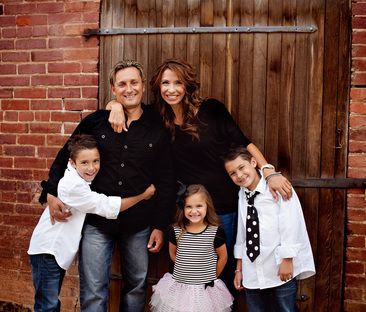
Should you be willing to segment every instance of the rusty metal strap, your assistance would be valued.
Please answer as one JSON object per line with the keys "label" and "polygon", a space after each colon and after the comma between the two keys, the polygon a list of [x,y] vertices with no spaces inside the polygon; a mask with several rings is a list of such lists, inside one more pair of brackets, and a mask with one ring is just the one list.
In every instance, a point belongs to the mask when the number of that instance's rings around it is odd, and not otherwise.
{"label": "rusty metal strap", "polygon": [[366,178],[305,178],[301,179],[294,179],[290,181],[294,187],[315,188],[346,188],[344,189],[351,188],[366,188]]}
{"label": "rusty metal strap", "polygon": [[111,28],[89,29],[84,30],[84,36],[100,36],[123,35],[136,35],[159,34],[191,34],[214,33],[312,33],[317,31],[317,27],[313,25],[307,25],[303,26],[223,26],[201,27],[159,27],[137,28]]}

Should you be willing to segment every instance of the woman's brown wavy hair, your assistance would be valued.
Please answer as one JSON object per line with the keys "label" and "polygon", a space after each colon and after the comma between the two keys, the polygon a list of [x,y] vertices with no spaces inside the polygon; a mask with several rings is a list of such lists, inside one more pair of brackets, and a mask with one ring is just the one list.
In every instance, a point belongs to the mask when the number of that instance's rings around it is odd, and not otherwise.
{"label": "woman's brown wavy hair", "polygon": [[199,107],[202,101],[199,92],[200,83],[197,79],[197,74],[191,65],[182,59],[168,59],[161,64],[156,70],[150,81],[151,90],[154,98],[153,104],[154,106],[160,114],[165,125],[172,135],[172,140],[175,140],[175,116],[173,111],[169,104],[164,101],[161,95],[160,89],[163,72],[168,69],[176,73],[179,79],[181,80],[185,87],[186,92],[182,101],[183,105],[183,123],[180,128],[185,132],[189,134],[194,138],[199,139],[198,126],[199,122],[196,117]]}

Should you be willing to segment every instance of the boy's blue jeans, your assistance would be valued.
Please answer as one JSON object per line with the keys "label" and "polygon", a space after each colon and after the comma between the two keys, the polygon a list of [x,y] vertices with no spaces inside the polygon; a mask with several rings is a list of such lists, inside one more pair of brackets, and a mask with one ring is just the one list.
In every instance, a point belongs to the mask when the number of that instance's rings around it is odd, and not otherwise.
{"label": "boy's blue jeans", "polygon": [[60,311],[60,306],[59,295],[63,279],[65,275],[65,270],[62,269],[57,263],[54,256],[49,254],[39,254],[35,255],[30,255],[30,260],[32,268],[32,277],[35,290],[35,297],[34,310],[35,312],[56,311]]}
{"label": "boy's blue jeans", "polygon": [[270,312],[274,311],[279,312],[297,312],[298,310],[296,304],[297,282],[295,277],[293,279],[286,283],[280,286],[266,289],[245,289],[246,301],[247,307],[249,312]]}

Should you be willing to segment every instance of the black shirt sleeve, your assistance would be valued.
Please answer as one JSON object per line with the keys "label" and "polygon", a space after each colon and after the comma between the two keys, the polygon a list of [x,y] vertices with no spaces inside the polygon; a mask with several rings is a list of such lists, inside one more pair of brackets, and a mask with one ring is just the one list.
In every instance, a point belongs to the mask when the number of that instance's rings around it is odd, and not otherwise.
{"label": "black shirt sleeve", "polygon": [[168,238],[169,242],[173,244],[173,245],[177,245],[176,237],[175,232],[173,227],[171,227],[173,226],[169,227],[168,234]]}
{"label": "black shirt sleeve", "polygon": [[218,248],[225,244],[226,238],[224,230],[220,225],[217,230],[216,235],[214,241],[214,248]]}

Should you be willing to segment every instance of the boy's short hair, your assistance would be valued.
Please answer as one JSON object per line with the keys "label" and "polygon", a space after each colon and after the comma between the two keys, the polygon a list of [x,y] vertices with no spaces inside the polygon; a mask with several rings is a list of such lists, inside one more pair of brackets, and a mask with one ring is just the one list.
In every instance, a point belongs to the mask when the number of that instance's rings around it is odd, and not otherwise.
{"label": "boy's short hair", "polygon": [[232,147],[227,151],[223,157],[224,164],[225,163],[235,160],[236,158],[241,157],[241,158],[250,162],[253,156],[251,155],[247,149],[242,146],[235,146],[237,147]]}
{"label": "boy's short hair", "polygon": [[136,68],[139,72],[141,78],[143,82],[145,82],[145,78],[143,66],[142,64],[134,60],[123,60],[115,64],[110,73],[109,77],[109,81],[111,86],[114,86],[116,79],[116,75],[118,71],[131,67],[132,67]]}
{"label": "boy's short hair", "polygon": [[92,135],[84,134],[77,134],[69,139],[68,145],[68,149],[70,153],[70,157],[74,162],[75,160],[77,155],[81,150],[90,149],[98,149],[98,147],[97,143],[95,139]]}

